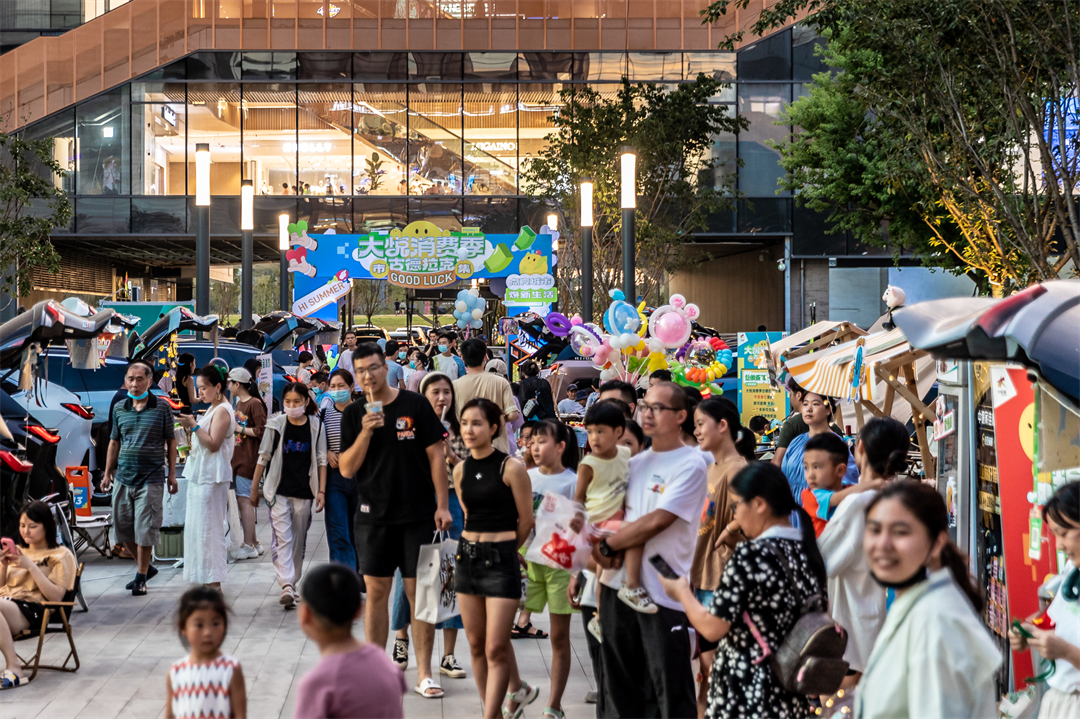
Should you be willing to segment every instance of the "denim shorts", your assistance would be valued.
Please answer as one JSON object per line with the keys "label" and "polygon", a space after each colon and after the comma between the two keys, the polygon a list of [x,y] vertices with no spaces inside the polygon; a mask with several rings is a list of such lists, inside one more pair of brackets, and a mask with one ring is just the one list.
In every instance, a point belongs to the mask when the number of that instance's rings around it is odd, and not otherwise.
{"label": "denim shorts", "polygon": [[234,479],[234,487],[237,497],[249,497],[251,493],[252,483],[252,479],[236,476]]}
{"label": "denim shorts", "polygon": [[497,542],[473,542],[461,538],[456,556],[455,581],[455,589],[459,594],[497,598],[504,598],[519,601],[521,597],[521,576],[517,543],[513,540]]}

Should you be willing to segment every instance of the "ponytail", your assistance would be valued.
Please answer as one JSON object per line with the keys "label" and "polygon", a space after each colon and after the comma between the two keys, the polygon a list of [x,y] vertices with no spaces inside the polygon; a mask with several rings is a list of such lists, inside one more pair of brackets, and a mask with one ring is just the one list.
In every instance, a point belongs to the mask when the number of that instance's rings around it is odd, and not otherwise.
{"label": "ponytail", "polygon": [[807,558],[808,568],[817,579],[822,592],[826,592],[827,576],[824,560],[819,550],[812,521],[807,512],[795,502],[786,477],[780,469],[771,463],[751,462],[733,477],[730,484],[730,491],[745,501],[758,497],[762,498],[769,506],[775,516],[787,518],[794,511],[799,518],[802,535],[801,542],[802,548]]}
{"label": "ponytail", "polygon": [[910,440],[906,427],[893,417],[880,417],[868,421],[859,432],[858,439],[862,444],[862,450],[871,469],[878,475],[884,477],[891,477],[901,473],[905,468]]}
{"label": "ponytail", "polygon": [[741,425],[738,411],[734,403],[724,398],[710,397],[696,405],[695,410],[703,412],[718,423],[722,421],[727,422],[728,430],[738,453],[750,462],[755,460],[756,437],[754,433]]}
{"label": "ponytail", "polygon": [[955,582],[968,598],[976,612],[981,614],[985,606],[982,594],[974,584],[969,571],[967,559],[950,539],[948,533],[948,512],[943,497],[935,488],[920,481],[903,480],[888,484],[869,504],[866,511],[867,517],[879,502],[890,499],[898,501],[924,526],[932,542],[944,535],[945,541],[940,557],[942,566],[949,570]]}

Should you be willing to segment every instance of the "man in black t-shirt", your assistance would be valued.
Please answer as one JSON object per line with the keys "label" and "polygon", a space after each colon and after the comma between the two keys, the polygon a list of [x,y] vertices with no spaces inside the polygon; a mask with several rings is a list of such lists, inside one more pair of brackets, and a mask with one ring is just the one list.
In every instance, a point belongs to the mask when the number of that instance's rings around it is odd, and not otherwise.
{"label": "man in black t-shirt", "polygon": [[338,465],[343,477],[355,477],[359,500],[355,521],[355,538],[359,569],[365,578],[367,597],[364,620],[366,640],[384,649],[389,633],[388,601],[395,569],[400,570],[412,613],[412,626],[418,664],[419,692],[434,699],[443,693],[431,677],[434,625],[416,620],[415,603],[416,574],[420,545],[430,544],[436,529],[449,530],[452,520],[448,507],[448,487],[443,439],[447,432],[428,401],[417,393],[388,387],[386,357],[374,343],[362,343],[353,352],[353,369],[366,399],[351,403],[341,417],[341,452]]}

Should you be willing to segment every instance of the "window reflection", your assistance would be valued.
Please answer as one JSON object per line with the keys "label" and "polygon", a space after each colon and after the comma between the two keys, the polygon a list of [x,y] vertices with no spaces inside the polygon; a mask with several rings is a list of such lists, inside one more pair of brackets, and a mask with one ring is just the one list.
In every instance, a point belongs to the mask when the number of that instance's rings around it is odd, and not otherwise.
{"label": "window reflection", "polygon": [[767,145],[767,141],[781,141],[787,138],[789,131],[788,126],[774,124],[786,104],[790,102],[791,85],[787,84],[743,84],[738,87],[739,113],[750,121],[750,127],[738,136],[738,154],[744,165],[739,171],[739,189],[745,196],[772,196],[777,194],[778,187],[777,182],[784,172],[779,164],[779,153]]}
{"label": "window reflection", "polygon": [[462,86],[458,84],[420,84],[410,88],[409,97],[408,189],[410,195],[461,195],[463,187],[462,142]]}
{"label": "window reflection", "polygon": [[77,186],[79,193],[85,195],[125,195],[130,193],[130,155],[128,139],[130,135],[130,117],[128,110],[129,87],[125,86],[78,105],[76,111],[76,149],[78,181]]}
{"label": "window reflection", "polygon": [[352,194],[351,127],[352,113],[350,109],[352,90],[350,85],[300,85],[298,89],[298,157],[299,177],[307,194],[320,195],[341,195]]}
{"label": "window reflection", "polygon": [[466,85],[464,108],[465,141],[465,179],[464,194],[479,195],[504,195],[516,193],[518,136],[517,119],[517,89],[515,85]]}
{"label": "window reflection", "polygon": [[351,108],[353,133],[353,193],[359,195],[408,195],[406,184],[408,121],[406,87],[402,85],[355,85]]}
{"label": "window reflection", "polygon": [[161,195],[185,195],[186,191],[184,168],[186,140],[186,106],[183,102],[183,88],[179,88],[180,103],[152,103],[132,105],[132,119],[135,129],[132,138],[132,154],[134,158],[132,182],[132,194],[152,196]]}
{"label": "window reflection", "polygon": [[[241,118],[244,113],[239,83],[193,83],[188,85],[186,106],[188,127],[187,146],[187,164],[189,183],[188,194],[195,195],[195,170],[194,161],[196,144],[209,143],[211,152],[210,189],[213,195],[238,195],[241,177]],[[175,159],[176,163],[183,163],[184,159],[182,155]],[[176,177],[179,173],[171,168],[170,175]],[[175,162],[170,161],[170,169]]]}

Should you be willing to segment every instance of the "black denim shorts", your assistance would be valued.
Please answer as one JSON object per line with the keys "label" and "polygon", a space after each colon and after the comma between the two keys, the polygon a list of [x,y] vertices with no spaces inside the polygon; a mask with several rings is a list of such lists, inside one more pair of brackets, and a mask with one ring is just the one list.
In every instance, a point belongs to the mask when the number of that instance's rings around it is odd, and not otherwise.
{"label": "black denim shorts", "polygon": [[497,542],[473,542],[461,538],[456,556],[455,581],[455,589],[457,593],[467,595],[521,600],[521,575],[517,542],[513,540]]}

